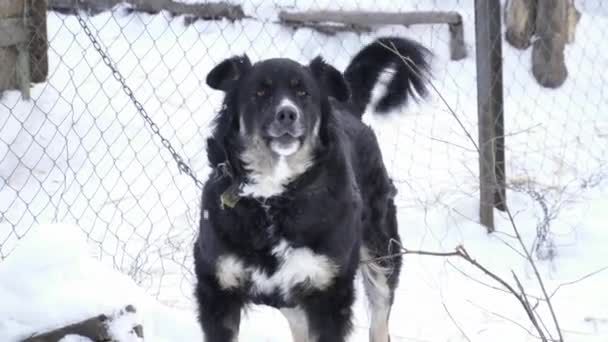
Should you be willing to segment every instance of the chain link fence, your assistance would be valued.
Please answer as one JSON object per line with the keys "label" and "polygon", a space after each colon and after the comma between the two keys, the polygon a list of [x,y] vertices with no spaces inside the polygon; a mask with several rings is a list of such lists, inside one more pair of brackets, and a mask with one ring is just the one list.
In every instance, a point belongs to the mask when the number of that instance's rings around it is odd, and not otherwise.
{"label": "chain link fence", "polygon": [[[461,208],[479,198],[478,154],[468,135],[477,140],[477,119],[474,0],[357,1],[250,1],[239,3],[245,16],[240,20],[206,20],[201,14],[176,16],[170,12],[145,13],[126,3],[94,14],[82,14],[83,22],[110,58],[157,129],[202,180],[209,174],[204,147],[210,123],[221,104],[221,95],[205,86],[205,74],[217,63],[231,55],[247,53],[253,61],[282,55],[305,63],[319,54],[343,71],[350,58],[365,44],[380,35],[401,35],[418,40],[434,52],[433,86],[437,89],[427,100],[410,106],[401,114],[385,119],[365,117],[377,130],[388,168],[399,188],[398,204],[406,224],[425,226],[428,208],[439,208],[450,213],[450,223],[456,227],[464,221],[477,221],[477,213]],[[75,15],[51,10],[48,14],[48,81],[34,85],[28,102],[16,91],[5,91],[0,100],[0,260],[8,258],[21,239],[43,222],[65,222],[77,224],[97,247],[97,256],[130,276],[153,295],[167,303],[179,306],[191,292],[192,265],[190,251],[198,227],[199,190],[193,181],[177,167],[173,157],[138,110],[93,45]],[[561,88],[549,91],[535,83],[531,73],[531,52],[503,45],[503,68],[507,187],[515,192],[542,198],[548,215],[538,220],[550,219],[550,210],[604,179],[608,157],[607,79],[602,71],[608,64],[608,57],[603,46],[608,36],[608,5],[598,0],[575,2],[582,14],[575,41],[565,48],[569,77]],[[279,11],[336,10],[368,10],[401,13],[432,11],[454,11],[462,17],[467,58],[455,61],[450,58],[450,28],[446,25],[378,26],[369,31],[366,27],[326,28],[286,25],[277,21]],[[458,125],[446,104],[454,111],[462,125]]]}

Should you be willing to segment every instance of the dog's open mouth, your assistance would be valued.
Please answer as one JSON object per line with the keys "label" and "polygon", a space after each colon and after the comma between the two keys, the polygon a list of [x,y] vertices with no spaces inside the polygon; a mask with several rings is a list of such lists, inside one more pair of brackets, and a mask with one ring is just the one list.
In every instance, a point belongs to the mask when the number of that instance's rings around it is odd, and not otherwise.
{"label": "dog's open mouth", "polygon": [[271,138],[270,141],[270,148],[276,153],[283,156],[288,156],[296,152],[299,148],[301,143],[299,138],[295,137],[288,133],[286,133],[280,136]]}

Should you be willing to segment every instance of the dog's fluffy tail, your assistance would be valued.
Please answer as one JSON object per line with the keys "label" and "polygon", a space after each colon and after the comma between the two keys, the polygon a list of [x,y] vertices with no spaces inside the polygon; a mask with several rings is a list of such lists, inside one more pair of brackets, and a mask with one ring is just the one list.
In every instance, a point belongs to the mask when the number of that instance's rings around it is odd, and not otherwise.
{"label": "dog's fluffy tail", "polygon": [[411,99],[425,96],[427,92],[427,79],[430,67],[429,65],[430,51],[421,45],[408,39],[393,37],[383,37],[366,46],[354,57],[344,73],[345,78],[350,86],[352,93],[353,114],[360,118],[371,100],[372,92],[382,73],[386,70],[392,70],[392,75],[384,92],[376,103],[374,110],[379,113],[385,113],[407,103]]}

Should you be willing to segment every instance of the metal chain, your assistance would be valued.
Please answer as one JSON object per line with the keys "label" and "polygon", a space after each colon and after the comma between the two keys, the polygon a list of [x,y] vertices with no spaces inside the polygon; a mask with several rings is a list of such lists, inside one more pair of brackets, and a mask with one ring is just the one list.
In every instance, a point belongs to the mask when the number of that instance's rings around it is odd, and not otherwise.
{"label": "metal chain", "polygon": [[186,174],[192,178],[198,188],[203,189],[203,183],[197,178],[195,173],[191,168],[177,152],[168,139],[165,138],[160,132],[160,128],[152,119],[148,114],[143,106],[136,98],[133,91],[126,83],[125,77],[120,73],[108,54],[104,52],[100,43],[95,37],[80,13],[80,9],[78,5],[78,0],[76,0],[76,7],[75,16],[94,47],[101,57],[104,63],[111,71],[114,78],[121,84],[123,92],[129,97],[139,113],[147,123],[154,134],[160,138],[162,144],[171,154],[177,165],[180,172]]}

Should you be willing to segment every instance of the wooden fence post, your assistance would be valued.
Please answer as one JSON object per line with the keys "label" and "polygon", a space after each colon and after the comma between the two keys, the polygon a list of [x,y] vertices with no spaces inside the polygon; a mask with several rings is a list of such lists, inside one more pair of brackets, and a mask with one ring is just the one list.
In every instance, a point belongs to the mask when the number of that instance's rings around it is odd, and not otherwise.
{"label": "wooden fence post", "polygon": [[494,231],[494,223],[493,208],[504,209],[506,205],[504,152],[503,86],[502,81],[502,49],[500,0],[475,0],[475,12],[478,102],[478,137],[480,152],[479,158],[480,198],[480,223],[487,227],[488,232]]}

